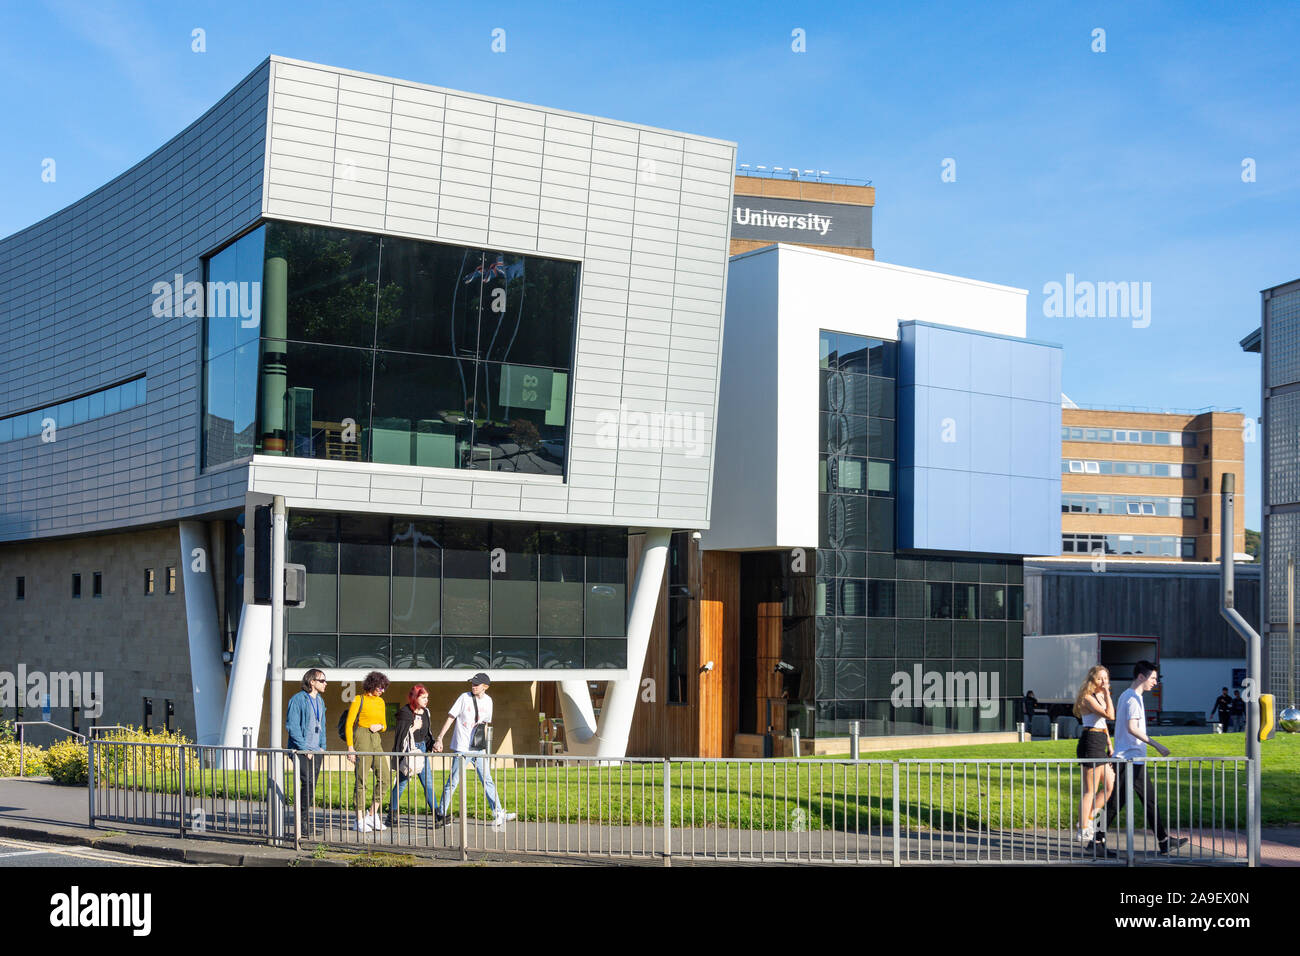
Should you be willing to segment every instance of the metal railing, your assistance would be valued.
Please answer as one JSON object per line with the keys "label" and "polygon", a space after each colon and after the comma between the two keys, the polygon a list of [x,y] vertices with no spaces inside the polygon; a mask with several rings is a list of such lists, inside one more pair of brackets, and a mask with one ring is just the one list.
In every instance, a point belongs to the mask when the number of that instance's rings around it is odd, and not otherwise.
{"label": "metal railing", "polygon": [[813,182],[861,186],[869,186],[873,183],[871,179],[849,178],[830,175],[828,171],[817,169],[802,169],[784,166],[772,166],[741,163],[737,166],[735,175],[759,178],[786,179]]}
{"label": "metal railing", "polygon": [[25,776],[26,727],[48,726],[82,741],[86,739],[84,735],[76,731],[46,720],[32,721],[20,720],[13,723],[16,730],[17,739],[19,744],[19,778]]}
{"label": "metal railing", "polygon": [[[283,750],[90,741],[90,822],[174,830],[180,834],[252,838],[295,847],[320,844],[390,851],[428,850],[457,856],[526,854],[660,863],[971,864],[1143,863],[1246,864],[1253,817],[1245,757],[1153,758],[1140,765],[1121,760],[1025,759],[798,759],[628,758],[612,760],[570,756],[420,754],[403,779],[398,761],[411,755],[326,753],[313,756]],[[1116,793],[1095,822],[1099,837],[1080,838],[1085,769],[1099,789],[1109,772]],[[1127,795],[1151,800],[1144,816]]]}

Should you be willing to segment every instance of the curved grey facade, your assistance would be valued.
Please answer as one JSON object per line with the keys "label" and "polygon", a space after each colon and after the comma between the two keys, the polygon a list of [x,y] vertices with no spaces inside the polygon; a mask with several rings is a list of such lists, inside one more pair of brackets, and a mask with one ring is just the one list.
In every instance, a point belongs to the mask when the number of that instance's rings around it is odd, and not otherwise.
{"label": "curved grey facade", "polygon": [[109,530],[156,523],[233,507],[243,502],[245,468],[199,474],[202,318],[155,318],[151,312],[153,283],[182,274],[186,281],[202,281],[201,257],[256,221],[262,210],[269,62],[262,65],[202,117],[159,150],[96,192],[37,224],[0,241],[0,418],[59,403],[140,375],[147,376],[148,400],[140,407],[54,430],[51,442],[38,435],[0,443],[0,541]]}

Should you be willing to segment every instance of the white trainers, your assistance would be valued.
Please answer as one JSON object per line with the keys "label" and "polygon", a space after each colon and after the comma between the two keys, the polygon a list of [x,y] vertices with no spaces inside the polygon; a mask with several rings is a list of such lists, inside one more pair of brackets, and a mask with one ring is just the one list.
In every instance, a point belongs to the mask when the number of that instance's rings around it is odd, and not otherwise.
{"label": "white trainers", "polygon": [[1083,844],[1087,844],[1091,842],[1096,834],[1094,828],[1090,823],[1086,826],[1076,830],[1076,836],[1079,842]]}
{"label": "white trainers", "polygon": [[352,829],[357,832],[372,832],[373,826],[371,822],[371,818],[367,817],[359,821],[354,821]]}
{"label": "white trainers", "polygon": [[513,812],[509,812],[499,809],[494,816],[494,827],[498,829],[502,828],[506,822],[517,820],[517,814]]}
{"label": "white trainers", "polygon": [[388,825],[378,816],[367,817],[368,822],[371,824],[371,828],[375,831],[384,831],[389,829]]}

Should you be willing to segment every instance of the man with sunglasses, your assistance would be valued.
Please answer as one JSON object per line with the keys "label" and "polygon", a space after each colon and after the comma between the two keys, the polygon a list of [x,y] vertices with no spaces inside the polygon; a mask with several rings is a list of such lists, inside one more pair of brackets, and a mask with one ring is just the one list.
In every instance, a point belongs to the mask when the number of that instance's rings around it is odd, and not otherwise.
{"label": "man with sunglasses", "polygon": [[316,784],[321,768],[327,744],[324,703],[321,694],[327,685],[325,674],[319,668],[306,671],[302,680],[303,690],[293,696],[289,702],[286,720],[286,728],[289,748],[297,752],[295,756],[299,782],[299,797],[303,810],[301,817],[304,835],[311,835],[314,829],[312,808],[314,807]]}

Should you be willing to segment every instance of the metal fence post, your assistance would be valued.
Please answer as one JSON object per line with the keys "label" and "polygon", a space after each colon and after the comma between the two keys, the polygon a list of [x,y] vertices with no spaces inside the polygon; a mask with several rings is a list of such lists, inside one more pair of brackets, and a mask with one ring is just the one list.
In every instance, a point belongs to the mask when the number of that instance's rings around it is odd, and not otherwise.
{"label": "metal fence post", "polygon": [[25,777],[25,755],[24,751],[25,731],[25,726],[19,722],[18,729],[19,753],[19,778]]}
{"label": "metal fence post", "polygon": [[860,724],[857,720],[850,723],[850,733],[851,759],[855,761],[860,760]]}
{"label": "metal fence post", "polygon": [[792,743],[792,756],[797,759],[801,757],[800,732],[795,728],[790,730],[790,735]]}
{"label": "metal fence post", "polygon": [[666,758],[663,762],[663,857],[665,866],[671,866],[672,845],[671,836],[671,761]]}
{"label": "metal fence post", "polygon": [[179,836],[184,838],[186,830],[186,798],[187,794],[185,756],[185,745],[177,745],[179,794],[178,793]]}
{"label": "metal fence post", "polygon": [[88,792],[89,806],[88,821],[91,828],[96,828],[96,807],[95,790],[96,774],[95,751],[95,740],[92,735],[87,741],[88,753]]}
{"label": "metal fence post", "polygon": [[459,784],[460,829],[461,861],[468,860],[467,847],[468,824],[467,819],[467,765],[468,761],[465,756],[461,756],[459,771],[460,775]]}
{"label": "metal fence post", "polygon": [[[303,760],[303,755],[299,753],[294,755],[292,775],[293,786],[294,826],[294,844],[295,850],[301,850],[301,799],[300,772]],[[396,819],[398,810],[395,806],[390,808]],[[306,759],[314,761],[314,755],[309,754]]]}
{"label": "metal fence post", "polygon": [[1260,821],[1256,814],[1256,780],[1253,763],[1257,758],[1248,758],[1247,763],[1247,843],[1248,867],[1255,867],[1259,866],[1259,854],[1261,835],[1259,830]]}
{"label": "metal fence post", "polygon": [[893,761],[892,812],[893,846],[893,866],[897,867],[901,865],[901,854],[899,788],[899,771],[900,767],[899,760]]}
{"label": "metal fence post", "polygon": [[1127,760],[1125,764],[1126,829],[1126,866],[1135,866],[1134,839],[1133,772],[1133,760]]}

